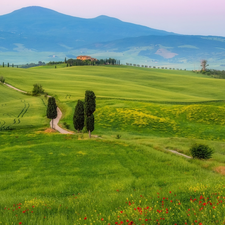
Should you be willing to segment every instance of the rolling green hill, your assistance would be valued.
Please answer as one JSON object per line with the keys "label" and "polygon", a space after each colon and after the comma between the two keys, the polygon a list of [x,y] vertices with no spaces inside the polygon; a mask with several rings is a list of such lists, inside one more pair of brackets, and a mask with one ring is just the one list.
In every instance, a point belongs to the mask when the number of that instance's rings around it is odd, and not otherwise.
{"label": "rolling green hill", "polygon": [[1,108],[0,115],[0,131],[15,129],[31,129],[29,128],[36,129],[42,127],[46,125],[45,110],[45,101],[39,98],[35,98],[21,93],[16,91],[9,88],[4,85],[0,84],[0,104]]}
{"label": "rolling green hill", "polygon": [[67,94],[71,96],[69,100],[76,100],[83,97],[86,90],[91,89],[95,92],[97,97],[127,99],[148,101],[171,102],[194,102],[218,100],[224,100],[224,90],[225,80],[220,80],[207,77],[208,76],[199,75],[186,71],[176,71],[141,68],[137,68],[122,66],[99,66],[65,67],[65,65],[61,65],[61,69],[59,66],[56,70],[54,66],[40,67],[28,69],[6,68],[1,68],[0,73],[5,77],[7,82],[23,90],[28,91],[32,90],[33,84],[40,83],[47,92],[52,95],[57,95],[61,102],[68,100]]}
{"label": "rolling green hill", "polygon": [[[97,108],[95,114],[95,128],[92,139],[88,139],[86,133],[76,133],[72,136],[46,132],[49,122],[45,117],[46,107],[46,99],[22,94],[1,84],[0,89],[1,122],[0,127],[5,128],[0,131],[0,224],[59,225],[66,224],[86,225],[119,224],[189,224],[223,224],[225,216],[224,209],[224,175],[225,151],[225,118],[224,94],[223,96],[224,81],[186,71],[177,71],[137,68],[122,66],[101,66],[67,67],[63,64],[56,67],[46,66],[27,69],[7,68],[0,67],[0,76],[4,76],[7,83],[30,93],[34,84],[39,82],[50,95],[55,95],[58,104],[64,115],[60,125],[66,122],[73,131],[72,118],[77,99],[84,99],[84,94],[87,89],[93,90],[97,97]],[[215,149],[211,160],[188,159],[172,154],[167,150],[172,149],[190,155],[189,147],[195,142],[207,144]],[[121,135],[121,139],[116,139],[117,134]],[[7,129],[7,125],[14,130]]]}

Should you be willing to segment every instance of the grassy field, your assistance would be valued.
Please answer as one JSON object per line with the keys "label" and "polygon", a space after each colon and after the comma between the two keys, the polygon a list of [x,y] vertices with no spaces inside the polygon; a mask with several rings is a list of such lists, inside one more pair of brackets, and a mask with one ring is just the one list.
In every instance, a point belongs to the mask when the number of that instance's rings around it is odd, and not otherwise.
{"label": "grassy field", "polygon": [[42,127],[48,123],[45,117],[46,105],[45,101],[40,98],[31,97],[11,89],[0,83],[0,104],[1,108],[0,113],[0,129],[1,131],[13,129],[25,129],[34,128],[36,129]]}
{"label": "grassy field", "polygon": [[[225,131],[223,81],[185,71],[175,71],[139,68],[106,66],[98,67],[67,67],[63,65],[39,67],[30,69],[0,68],[0,76],[5,76],[6,82],[26,91],[31,91],[33,84],[40,83],[49,94],[56,96],[58,105],[63,112],[64,116],[60,124],[67,123],[73,131],[72,118],[77,99],[83,99],[85,90],[89,89],[94,91],[97,97],[97,108],[95,114],[95,129],[93,134],[100,137],[89,140],[86,133],[71,135],[64,135],[46,132],[49,121],[45,116],[47,99],[21,94],[0,84],[1,125],[0,141],[0,224],[113,224],[212,224],[223,224],[225,220],[224,176],[220,174],[225,172]],[[204,143],[214,148],[213,158],[207,161],[188,159],[169,153],[168,148],[190,155],[189,148],[194,143]],[[121,139],[116,139],[117,134],[121,135]],[[6,129],[8,125],[12,130]]]}
{"label": "grassy field", "polygon": [[[224,185],[224,178],[217,174],[202,168],[192,160],[183,159],[171,154],[166,154],[147,146],[125,143],[120,140],[115,141],[109,140],[78,140],[76,136],[53,134],[35,133],[31,134],[21,134],[1,135],[1,141],[0,162],[1,166],[0,177],[0,187],[1,191],[0,200],[0,222],[4,224],[43,224],[112,224],[131,221],[137,224],[156,224],[156,220],[163,219],[162,224],[182,224],[186,222],[190,224],[196,220],[200,223],[217,220],[221,223],[224,219],[224,200],[217,206],[217,196],[223,196]],[[202,212],[198,211],[206,201],[207,205]],[[140,213],[139,208],[147,208],[144,213]],[[194,200],[196,197],[197,202],[191,203],[190,198]],[[205,197],[199,205],[201,195]],[[211,194],[219,192],[216,196]],[[215,205],[216,210],[212,210]],[[209,214],[209,210],[214,213]],[[191,208],[191,212],[187,211]]]}
{"label": "grassy field", "polygon": [[71,100],[76,100],[83,97],[86,90],[90,89],[93,90],[98,97],[136,100],[170,102],[193,102],[217,100],[224,100],[224,90],[225,80],[220,80],[186,71],[176,71],[129,67],[123,66],[87,66],[67,67],[63,64],[55,69],[54,66],[35,67],[30,69],[4,68],[0,68],[0,75],[2,75],[6,78],[6,82],[26,91],[31,91],[34,83],[40,83],[47,92],[52,95],[57,95],[60,101]]}

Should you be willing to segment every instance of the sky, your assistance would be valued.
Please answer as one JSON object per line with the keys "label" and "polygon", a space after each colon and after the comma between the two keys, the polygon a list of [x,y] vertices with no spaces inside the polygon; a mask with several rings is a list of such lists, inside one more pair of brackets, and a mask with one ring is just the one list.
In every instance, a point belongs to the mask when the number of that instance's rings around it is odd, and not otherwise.
{"label": "sky", "polygon": [[93,18],[101,15],[105,15],[117,18],[123,21],[142,25],[157,29],[164,30],[181,34],[198,35],[204,35],[225,36],[225,15],[224,11],[225,5],[225,0],[110,0],[69,0],[65,1],[53,0],[9,0],[1,2],[0,15],[4,15],[21,8],[29,6],[39,6],[52,9],[58,12],[77,17],[86,18]]}

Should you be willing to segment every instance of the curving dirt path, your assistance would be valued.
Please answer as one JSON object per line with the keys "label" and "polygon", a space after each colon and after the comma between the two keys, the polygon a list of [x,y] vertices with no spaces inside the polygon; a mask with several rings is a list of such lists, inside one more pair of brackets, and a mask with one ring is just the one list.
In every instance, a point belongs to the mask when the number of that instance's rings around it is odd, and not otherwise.
{"label": "curving dirt path", "polygon": [[26,92],[21,90],[14,87],[13,86],[6,83],[4,83],[5,85],[13,89],[23,93],[28,93]]}
{"label": "curving dirt path", "polygon": [[57,107],[57,118],[53,120],[53,128],[52,125],[52,119],[50,122],[50,126],[52,129],[56,129],[58,131],[63,134],[73,134],[73,132],[68,132],[70,131],[65,130],[58,126],[58,123],[61,117],[62,117],[62,113],[60,109]]}
{"label": "curving dirt path", "polygon": [[182,156],[186,158],[191,159],[192,157],[186,155],[178,152],[174,150],[167,150],[175,154]]}
{"label": "curving dirt path", "polygon": [[[57,106],[57,118],[53,120],[53,128],[57,130],[59,132],[63,134],[73,134],[73,132],[68,132],[70,131],[65,130],[58,126],[58,123],[61,117],[62,117],[62,113],[60,109]],[[14,89],[15,90],[23,93],[27,93],[27,92],[14,87],[12,85],[5,83],[4,84],[10,88]],[[52,129],[52,119],[50,122],[50,126]],[[52,96],[47,96],[50,97]]]}

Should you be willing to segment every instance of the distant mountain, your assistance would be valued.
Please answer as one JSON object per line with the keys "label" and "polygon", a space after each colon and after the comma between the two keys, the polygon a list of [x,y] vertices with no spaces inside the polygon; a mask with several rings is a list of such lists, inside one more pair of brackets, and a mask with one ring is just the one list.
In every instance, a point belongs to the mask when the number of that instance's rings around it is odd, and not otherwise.
{"label": "distant mountain", "polygon": [[[105,16],[101,16],[91,19],[86,19],[65,15],[52,10],[35,6],[20,9],[6,15],[0,16],[0,29],[1,33],[0,46],[4,45],[5,48],[13,50],[12,48],[12,44],[17,43],[23,44],[26,48],[35,49],[38,51],[51,51],[53,50],[58,51],[67,50],[87,44],[102,41],[109,41],[129,37],[136,37],[146,35],[165,35],[174,34],[165,31],[153,29],[143,26],[125,22],[118,19]],[[13,38],[8,35],[6,39],[3,32],[14,34]]]}
{"label": "distant mountain", "polygon": [[193,68],[193,65],[200,65],[200,59],[207,59],[214,68],[219,68],[224,69],[225,61],[225,37],[181,35],[130,23],[124,22],[118,19],[105,16],[101,16],[91,19],[86,19],[65,15],[52,10],[35,6],[20,9],[6,15],[0,16],[0,62],[6,62],[19,63],[58,60],[64,60],[65,57],[70,58],[74,58],[80,54],[92,55],[95,58],[106,58],[113,57],[121,60],[122,63],[135,63],[159,66],[158,65],[178,66],[184,68]]}
{"label": "distant mountain", "polygon": [[146,36],[130,38],[101,43],[96,43],[91,45],[85,46],[86,49],[93,50],[100,52],[106,51],[111,52],[123,52],[123,53],[131,51],[138,56],[144,57],[147,59],[157,60],[159,62],[182,63],[192,63],[195,61],[199,62],[202,59],[208,59],[216,61],[217,60],[218,62],[222,60],[224,63],[225,55],[225,37],[203,36],[182,35],[178,35],[158,36],[152,35],[150,36]]}

